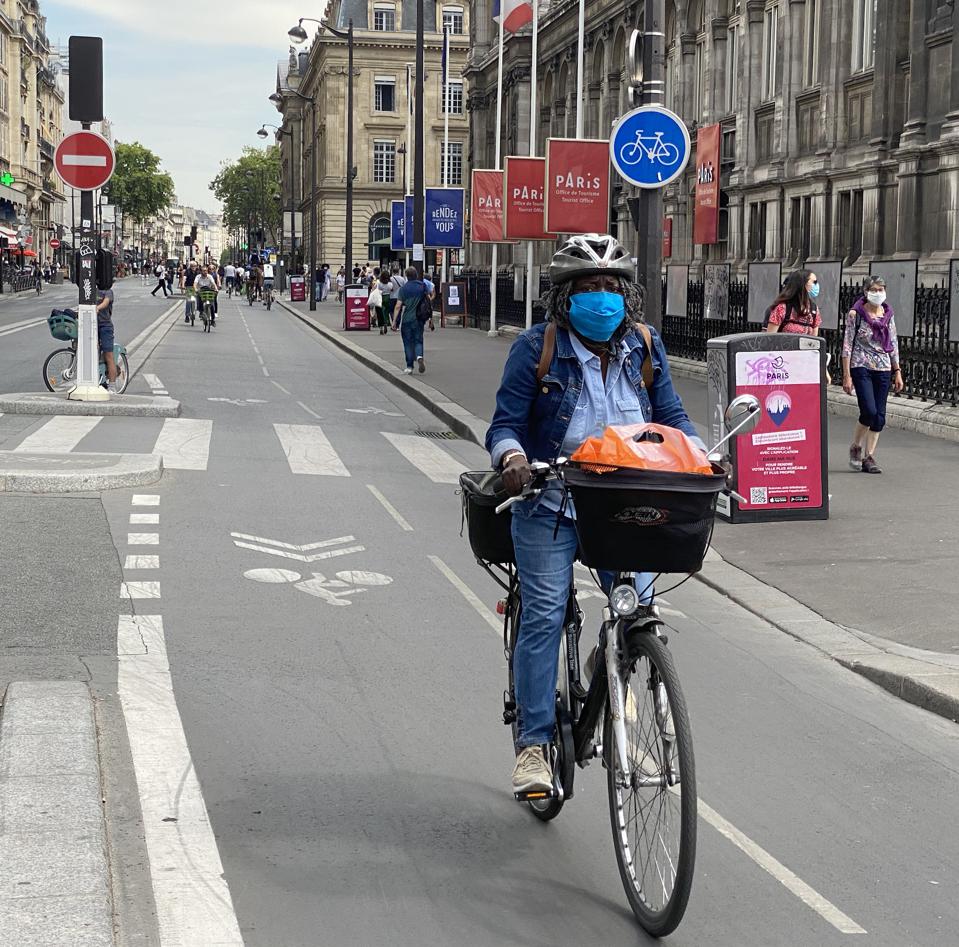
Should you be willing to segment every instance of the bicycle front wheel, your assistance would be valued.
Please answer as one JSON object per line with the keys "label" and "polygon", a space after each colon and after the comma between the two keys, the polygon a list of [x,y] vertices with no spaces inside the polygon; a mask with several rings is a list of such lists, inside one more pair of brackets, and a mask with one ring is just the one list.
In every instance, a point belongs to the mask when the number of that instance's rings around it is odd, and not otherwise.
{"label": "bicycle front wheel", "polygon": [[693,748],[687,709],[671,654],[663,642],[651,632],[641,632],[629,641],[629,664],[624,688],[626,741],[629,772],[622,771],[609,712],[605,723],[604,736],[611,824],[617,863],[628,901],[640,925],[654,937],[669,935],[681,923],[690,895],[695,861],[697,802]]}
{"label": "bicycle front wheel", "polygon": [[47,390],[52,392],[57,391],[69,390],[76,385],[76,358],[75,353],[70,347],[53,351],[44,362],[43,371],[43,377]]}
{"label": "bicycle front wheel", "polygon": [[129,365],[126,353],[115,354],[116,376],[115,386],[118,393],[121,394],[125,393],[129,382]]}

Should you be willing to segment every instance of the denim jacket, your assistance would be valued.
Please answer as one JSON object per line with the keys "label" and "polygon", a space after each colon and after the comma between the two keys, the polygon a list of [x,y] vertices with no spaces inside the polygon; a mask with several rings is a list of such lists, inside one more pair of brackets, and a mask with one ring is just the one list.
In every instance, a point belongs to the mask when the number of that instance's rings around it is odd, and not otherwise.
{"label": "denim jacket", "polygon": [[[541,382],[537,382],[537,370],[544,346],[545,324],[539,324],[519,336],[511,347],[496,400],[496,409],[486,437],[486,444],[494,467],[498,467],[504,451],[521,448],[530,460],[553,461],[558,456],[584,383],[582,367],[575,353],[567,330],[557,326],[555,351],[549,369]],[[645,344],[638,332],[630,331],[624,340],[629,350],[624,367],[627,378],[635,390],[645,417],[656,423],[677,428],[701,444],[700,439],[672,384],[665,348],[658,334],[650,327],[653,343],[652,359],[654,371],[653,386],[647,390],[642,380],[642,364],[645,357]]]}

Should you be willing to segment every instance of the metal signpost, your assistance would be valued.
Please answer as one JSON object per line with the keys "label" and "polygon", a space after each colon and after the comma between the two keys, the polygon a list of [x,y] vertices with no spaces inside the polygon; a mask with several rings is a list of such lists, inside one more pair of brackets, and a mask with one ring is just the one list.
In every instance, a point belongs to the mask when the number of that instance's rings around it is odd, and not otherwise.
{"label": "metal signpost", "polygon": [[98,359],[96,266],[97,256],[97,236],[94,223],[93,191],[103,187],[111,177],[115,166],[114,152],[109,142],[99,134],[86,130],[65,137],[57,147],[54,161],[57,174],[66,185],[81,191],[80,210],[80,230],[78,242],[79,267],[76,278],[79,289],[77,369],[77,385],[69,394],[70,400],[91,401],[109,400],[109,393],[99,385]]}

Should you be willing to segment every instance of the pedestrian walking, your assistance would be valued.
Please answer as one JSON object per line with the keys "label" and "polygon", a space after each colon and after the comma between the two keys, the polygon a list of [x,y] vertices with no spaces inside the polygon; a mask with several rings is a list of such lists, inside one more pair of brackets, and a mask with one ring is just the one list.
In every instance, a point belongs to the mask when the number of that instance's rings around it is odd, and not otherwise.
{"label": "pedestrian walking", "polygon": [[173,289],[174,271],[172,267],[166,265],[165,270],[165,278],[169,294],[173,295]]}
{"label": "pedestrian walking", "polygon": [[412,374],[415,362],[420,373],[425,373],[423,332],[426,322],[431,322],[432,311],[426,284],[418,276],[417,270],[410,266],[406,271],[406,282],[400,292],[395,304],[393,323],[394,331],[400,329],[403,341],[406,366],[404,370],[405,374]]}
{"label": "pedestrian walking", "polygon": [[880,433],[885,426],[886,406],[890,388],[898,394],[904,387],[901,369],[894,311],[886,300],[886,288],[884,278],[869,275],[863,282],[863,292],[847,315],[842,353],[843,389],[848,394],[856,393],[860,413],[849,454],[850,469],[880,475],[882,471],[874,459]]}
{"label": "pedestrian walking", "polygon": [[345,267],[341,267],[338,272],[336,278],[336,286],[337,302],[342,304],[346,281]]}
{"label": "pedestrian walking", "polygon": [[151,293],[151,296],[155,296],[158,290],[162,289],[165,298],[168,296],[166,280],[166,274],[165,267],[161,264],[158,263],[154,271],[158,281],[156,286]]}
{"label": "pedestrian walking", "polygon": [[779,294],[767,312],[764,331],[770,333],[780,332],[818,336],[822,320],[815,301],[819,294],[819,283],[815,273],[808,270],[795,270],[788,275]]}
{"label": "pedestrian walking", "polygon": [[392,286],[389,274],[385,266],[381,271],[372,293],[379,293],[381,301],[377,313],[377,324],[380,330],[380,334],[387,334],[390,321]]}
{"label": "pedestrian walking", "polygon": [[321,301],[326,301],[330,292],[331,286],[331,274],[329,264],[323,264],[321,278]]}

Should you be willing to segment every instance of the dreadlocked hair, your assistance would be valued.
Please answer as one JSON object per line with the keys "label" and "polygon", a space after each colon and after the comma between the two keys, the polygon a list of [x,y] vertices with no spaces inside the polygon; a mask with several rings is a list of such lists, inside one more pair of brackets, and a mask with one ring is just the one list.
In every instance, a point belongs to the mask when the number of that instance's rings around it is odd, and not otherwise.
{"label": "dreadlocked hair", "polygon": [[[644,320],[645,300],[645,289],[641,284],[628,280],[619,279],[619,283],[624,299],[626,319],[609,340],[610,350],[617,351],[622,338],[629,332],[633,324]],[[570,301],[574,281],[570,280],[563,283],[551,285],[541,300],[546,310],[547,320],[554,323],[559,327],[571,330],[569,315]]]}

